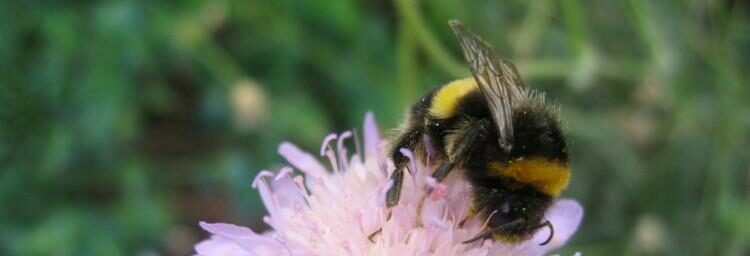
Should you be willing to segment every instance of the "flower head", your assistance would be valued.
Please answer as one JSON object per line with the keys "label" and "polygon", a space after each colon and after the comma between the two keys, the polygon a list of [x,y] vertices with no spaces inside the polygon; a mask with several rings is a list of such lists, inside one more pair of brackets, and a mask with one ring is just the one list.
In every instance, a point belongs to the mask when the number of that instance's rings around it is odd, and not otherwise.
{"label": "flower head", "polygon": [[[540,246],[549,236],[549,229],[541,229],[529,240],[516,244],[506,244],[489,240],[466,244],[462,242],[482,232],[486,221],[478,216],[468,217],[471,186],[455,171],[439,184],[430,176],[435,166],[412,159],[409,174],[405,177],[399,204],[389,209],[385,205],[385,193],[392,185],[387,174],[394,169],[393,164],[386,156],[384,149],[387,143],[381,139],[372,113],[365,116],[364,135],[364,152],[350,155],[342,143],[352,137],[352,133],[332,134],[325,138],[320,153],[321,158],[328,158],[330,170],[314,156],[301,150],[290,143],[282,143],[278,151],[291,165],[276,172],[260,171],[252,185],[259,191],[268,214],[263,220],[273,229],[260,234],[248,228],[228,224],[200,222],[200,226],[212,234],[211,238],[197,244],[195,248],[198,255],[541,255],[561,246],[572,236],[582,219],[583,209],[576,201],[565,199],[558,200],[545,215],[555,228],[554,236],[548,244]],[[302,173],[296,175],[294,168]]]}

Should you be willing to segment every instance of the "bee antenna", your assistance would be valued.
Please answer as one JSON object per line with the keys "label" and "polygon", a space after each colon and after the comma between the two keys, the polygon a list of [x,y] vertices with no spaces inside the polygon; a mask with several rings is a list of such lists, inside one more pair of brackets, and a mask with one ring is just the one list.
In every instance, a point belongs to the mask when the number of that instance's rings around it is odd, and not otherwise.
{"label": "bee antenna", "polygon": [[493,230],[485,232],[470,239],[462,242],[464,244],[472,243],[473,242],[482,239],[489,238],[495,230],[494,228]]}
{"label": "bee antenna", "polygon": [[519,224],[525,221],[523,218],[518,218],[513,221],[509,222],[485,232],[478,235],[468,240],[461,242],[464,244],[472,243],[473,242],[482,239],[488,238],[492,236],[492,234],[503,229],[514,225]]}
{"label": "bee antenna", "polygon": [[546,226],[550,229],[550,232],[548,238],[543,242],[538,245],[542,246],[547,245],[552,239],[554,235],[554,228],[552,224],[549,220],[547,220],[538,227],[540,228]]}

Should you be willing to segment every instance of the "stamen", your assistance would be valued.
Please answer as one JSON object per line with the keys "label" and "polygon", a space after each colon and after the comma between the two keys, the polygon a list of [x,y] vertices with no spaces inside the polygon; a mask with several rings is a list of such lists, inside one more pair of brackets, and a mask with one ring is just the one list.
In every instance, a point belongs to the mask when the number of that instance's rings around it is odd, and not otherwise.
{"label": "stamen", "polygon": [[324,139],[320,149],[320,156],[324,156],[326,154],[324,154],[326,150],[327,149],[331,148],[330,143],[330,141],[334,140],[337,138],[337,134],[333,133],[332,133],[328,135],[324,138]]}
{"label": "stamen", "polygon": [[427,170],[430,170],[432,158],[435,156],[435,151],[433,146],[431,142],[431,139],[429,135],[425,134],[424,136],[423,134],[423,145],[425,149],[426,157],[426,166]]}
{"label": "stamen", "polygon": [[493,216],[494,215],[499,211],[496,210],[492,212],[485,221],[481,227],[483,229],[485,229],[490,220]]}
{"label": "stamen", "polygon": [[356,128],[352,128],[353,137],[355,146],[356,155],[363,159],[364,159],[364,155],[362,151],[357,130]]}
{"label": "stamen", "polygon": [[436,216],[432,215],[430,215],[427,219],[428,222],[432,225],[440,229],[441,230],[446,230],[450,227],[445,223],[442,220]]}
{"label": "stamen", "polygon": [[417,164],[415,160],[415,158],[412,151],[406,148],[401,148],[399,151],[400,153],[409,159],[409,165],[408,170],[409,168],[409,173],[412,177],[412,181],[415,187],[417,187],[416,179],[415,177],[417,173],[418,169],[417,168]]}
{"label": "stamen", "polygon": [[430,195],[431,200],[435,201],[443,198],[447,195],[447,185],[442,184],[438,183],[432,190],[432,192]]}
{"label": "stamen", "polygon": [[337,146],[338,156],[341,168],[341,169],[346,170],[348,170],[348,164],[347,151],[343,144],[346,139],[352,136],[352,132],[350,131],[344,131],[339,137],[337,142]]}
{"label": "stamen", "polygon": [[339,171],[338,162],[338,161],[333,150],[331,149],[327,149],[325,153],[325,154],[329,160],[330,163],[333,169],[333,172],[336,173]]}
{"label": "stamen", "polygon": [[291,172],[292,174],[293,170],[291,167],[287,166],[280,168],[279,172],[274,179],[274,181],[278,181],[285,177],[287,177]]}
{"label": "stamen", "polygon": [[261,182],[263,177],[274,177],[274,174],[271,172],[266,170],[262,170],[264,171],[259,172],[256,176],[252,183],[252,187],[254,188],[258,188],[259,182]]}
{"label": "stamen", "polygon": [[384,206],[386,202],[387,193],[393,185],[394,184],[393,180],[389,179],[388,179],[384,185],[381,188],[379,192],[378,201],[378,205]]}

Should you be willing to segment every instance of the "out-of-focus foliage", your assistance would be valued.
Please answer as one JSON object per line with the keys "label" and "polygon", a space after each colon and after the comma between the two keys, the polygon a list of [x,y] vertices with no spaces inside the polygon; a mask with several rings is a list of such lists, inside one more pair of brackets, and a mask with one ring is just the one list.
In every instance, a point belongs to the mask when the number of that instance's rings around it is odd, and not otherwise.
{"label": "out-of-focus foliage", "polygon": [[275,145],[288,139],[313,152],[327,133],[358,127],[366,110],[374,110],[383,128],[395,127],[404,108],[431,87],[469,74],[446,22],[457,17],[516,63],[530,86],[546,91],[549,99],[560,104],[573,147],[574,180],[564,196],[580,200],[588,210],[583,225],[565,253],[577,250],[589,255],[747,255],[750,251],[750,116],[748,68],[750,64],[750,6],[741,1],[684,0],[664,1],[629,0],[499,1],[239,1],[107,1],[89,2],[0,1],[0,255],[183,255],[191,253],[193,243],[208,235],[197,229],[197,220],[222,221],[263,228],[260,218],[265,213],[249,183],[257,170],[280,167]]}

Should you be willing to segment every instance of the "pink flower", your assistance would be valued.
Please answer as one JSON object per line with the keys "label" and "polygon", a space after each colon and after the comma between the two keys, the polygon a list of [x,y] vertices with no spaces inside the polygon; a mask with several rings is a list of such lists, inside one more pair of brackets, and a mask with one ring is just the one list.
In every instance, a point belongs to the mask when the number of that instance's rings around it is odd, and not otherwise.
{"label": "pink flower", "polygon": [[[320,154],[330,162],[330,170],[314,156],[301,150],[291,143],[281,143],[279,153],[293,166],[281,168],[278,172],[261,171],[252,184],[259,191],[268,214],[263,220],[273,228],[261,234],[244,227],[229,224],[200,222],[200,226],[212,234],[211,238],[196,244],[197,255],[542,255],[563,245],[575,232],[583,216],[583,209],[576,201],[561,198],[547,211],[546,218],[554,224],[555,232],[551,242],[543,246],[538,245],[547,239],[549,229],[540,229],[530,240],[517,244],[505,244],[489,240],[466,244],[462,242],[480,233],[486,220],[472,216],[462,227],[458,223],[467,217],[470,186],[456,171],[439,184],[430,177],[433,166],[425,166],[417,161],[411,161],[415,171],[405,177],[400,203],[391,209],[385,208],[385,193],[392,184],[387,177],[389,171],[393,171],[393,165],[384,152],[385,141],[381,140],[372,112],[365,116],[364,133],[364,153],[350,155],[342,144],[353,135],[349,131],[337,136],[333,134],[325,137]],[[417,216],[417,207],[424,196],[425,198],[421,216]],[[302,175],[294,174],[292,167],[302,172]],[[431,187],[431,195],[425,195]],[[336,147],[331,146],[336,139]]]}

